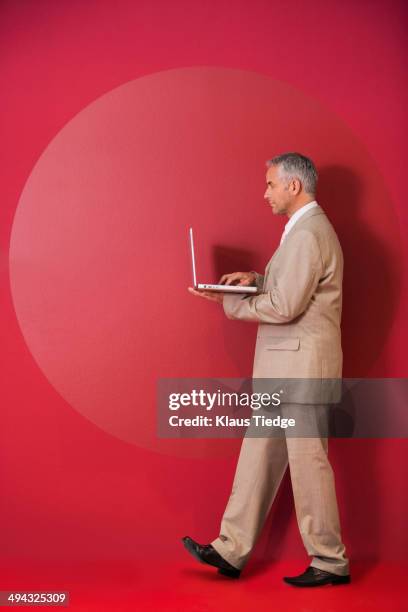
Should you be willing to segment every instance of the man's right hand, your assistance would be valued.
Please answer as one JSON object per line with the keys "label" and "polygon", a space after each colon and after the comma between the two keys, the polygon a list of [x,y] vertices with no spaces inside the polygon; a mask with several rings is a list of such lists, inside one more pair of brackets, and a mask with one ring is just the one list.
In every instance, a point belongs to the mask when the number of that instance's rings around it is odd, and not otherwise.
{"label": "man's right hand", "polygon": [[219,284],[231,285],[250,286],[256,286],[256,277],[254,272],[235,272],[228,274],[224,274],[219,281]]}

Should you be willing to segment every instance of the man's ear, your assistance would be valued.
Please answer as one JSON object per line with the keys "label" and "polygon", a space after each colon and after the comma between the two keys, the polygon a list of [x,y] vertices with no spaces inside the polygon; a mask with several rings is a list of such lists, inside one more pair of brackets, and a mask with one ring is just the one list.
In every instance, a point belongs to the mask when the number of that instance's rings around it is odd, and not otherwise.
{"label": "man's ear", "polygon": [[298,195],[300,192],[302,188],[302,184],[299,180],[295,178],[291,180],[289,185],[289,189],[293,196],[294,195]]}

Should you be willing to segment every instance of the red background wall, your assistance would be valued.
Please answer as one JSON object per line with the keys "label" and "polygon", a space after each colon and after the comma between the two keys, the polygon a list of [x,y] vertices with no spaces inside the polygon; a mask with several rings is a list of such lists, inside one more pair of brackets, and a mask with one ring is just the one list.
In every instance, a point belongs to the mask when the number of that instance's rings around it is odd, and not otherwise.
{"label": "red background wall", "polygon": [[[206,275],[247,261],[261,269],[278,243],[283,222],[273,218],[262,203],[265,159],[282,151],[299,149],[315,158],[321,174],[318,198],[337,228],[346,258],[344,320],[345,376],[406,377],[407,229],[403,166],[406,119],[404,3],[375,2],[312,2],[302,7],[273,2],[102,2],[2,2],[1,15],[2,204],[0,209],[2,334],[1,371],[2,425],[0,432],[2,558],[102,559],[144,557],[159,553],[172,559],[184,555],[178,539],[188,533],[203,542],[214,538],[231,485],[238,448],[237,442],[156,441],[154,433],[155,414],[154,385],[159,376],[245,376],[250,373],[255,327],[227,321],[214,305],[196,301],[184,291],[189,273],[184,231],[190,222],[201,231],[201,251],[211,250],[216,260],[202,260]],[[99,269],[99,257],[106,256],[106,266],[121,243],[127,215],[107,234],[112,218],[101,221],[98,205],[79,214],[80,254],[86,253],[85,267],[66,249],[42,250],[43,258],[30,258],[32,244],[38,249],[46,238],[65,236],[66,211],[49,218],[53,199],[31,199],[35,206],[19,234],[12,220],[34,165],[65,124],[102,95],[123,84],[156,72],[204,66],[199,83],[211,83],[212,67],[270,79],[269,96],[282,92],[279,116],[262,107],[265,131],[238,123],[240,137],[222,150],[203,133],[193,147],[194,163],[182,172],[170,161],[183,150],[183,142],[166,141],[167,153],[149,166],[153,197],[138,213],[135,240],[111,270],[109,289],[116,288],[117,269],[126,272],[126,287],[110,296],[95,316],[94,345],[85,366],[53,377],[52,366],[81,363],[81,336],[92,319],[97,282],[90,292],[88,282]],[[331,442],[345,541],[353,558],[402,560],[406,556],[405,513],[406,440],[351,440]],[[289,484],[286,480],[256,553],[264,557],[302,557],[303,551],[294,518]],[[117,370],[129,372],[115,403],[115,394],[86,414],[88,363],[98,364],[93,372],[98,392],[109,344],[99,335],[108,312],[116,315],[123,342],[113,333]],[[81,270],[77,293],[61,294],[58,273]],[[54,280],[59,304],[41,301],[44,277]],[[43,327],[54,313],[64,314],[58,338]],[[264,134],[255,159],[239,153],[253,150],[252,133]],[[157,95],[157,125],[166,125],[167,108]],[[178,171],[177,194],[169,196],[168,181]],[[113,197],[105,199],[100,211],[118,210]],[[229,116],[219,105],[205,119]],[[19,263],[26,248],[30,265],[23,271]],[[284,100],[292,101],[298,91],[299,108],[285,107]],[[254,100],[243,88],[239,102]],[[132,279],[144,285],[143,292],[135,292]],[[102,427],[98,406],[107,409]],[[141,145],[147,146],[151,136],[147,130]],[[320,108],[325,128],[315,117]],[[56,277],[47,276],[47,261]]]}

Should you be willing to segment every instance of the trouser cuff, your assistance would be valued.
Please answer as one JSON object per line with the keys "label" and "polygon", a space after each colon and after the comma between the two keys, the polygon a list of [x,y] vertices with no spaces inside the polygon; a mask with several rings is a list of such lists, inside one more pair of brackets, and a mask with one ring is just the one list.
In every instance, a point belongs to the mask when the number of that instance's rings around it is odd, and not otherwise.
{"label": "trouser cuff", "polygon": [[340,576],[344,576],[349,575],[349,563],[344,564],[340,564],[333,560],[329,560],[325,561],[321,559],[314,558],[311,563],[311,567],[314,567],[323,571],[326,571]]}

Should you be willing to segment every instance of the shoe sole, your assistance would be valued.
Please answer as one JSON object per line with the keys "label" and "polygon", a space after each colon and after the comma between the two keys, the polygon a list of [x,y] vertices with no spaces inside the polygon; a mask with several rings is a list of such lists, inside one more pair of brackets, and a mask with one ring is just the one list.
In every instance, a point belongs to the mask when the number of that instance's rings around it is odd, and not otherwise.
{"label": "shoe sole", "polygon": [[327,586],[327,585],[334,586],[348,584],[350,584],[351,580],[350,576],[340,576],[335,579],[328,579],[327,581],[323,581],[314,583],[297,583],[289,582],[285,579],[284,581],[291,586],[299,587],[304,588],[310,587]]}
{"label": "shoe sole", "polygon": [[218,573],[222,575],[226,576],[230,578],[236,579],[240,577],[241,571],[237,569],[233,570],[232,569],[230,570],[226,569],[218,568]]}

